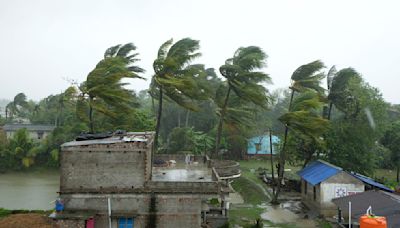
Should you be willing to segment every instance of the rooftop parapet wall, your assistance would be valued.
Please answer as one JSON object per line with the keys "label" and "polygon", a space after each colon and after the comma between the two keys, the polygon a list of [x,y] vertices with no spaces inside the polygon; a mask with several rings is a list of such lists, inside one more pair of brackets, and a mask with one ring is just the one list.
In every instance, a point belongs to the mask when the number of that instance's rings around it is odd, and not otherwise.
{"label": "rooftop parapet wall", "polygon": [[60,192],[75,191],[97,191],[101,192],[105,189],[121,190],[143,188],[146,181],[149,181],[151,177],[151,158],[152,134],[139,133],[121,137],[112,137],[104,139],[100,139],[68,142],[62,145],[61,161]]}

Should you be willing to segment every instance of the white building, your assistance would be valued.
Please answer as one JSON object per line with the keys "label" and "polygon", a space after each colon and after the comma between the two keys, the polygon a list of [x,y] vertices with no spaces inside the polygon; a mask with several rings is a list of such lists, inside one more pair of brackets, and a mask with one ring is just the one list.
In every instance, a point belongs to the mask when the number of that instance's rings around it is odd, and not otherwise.
{"label": "white building", "polygon": [[331,200],[337,198],[362,192],[365,190],[365,186],[363,182],[351,174],[344,171],[340,168],[321,160],[317,160],[310,164],[298,173],[301,178],[301,194],[303,203],[307,205],[311,209],[315,210],[320,214],[326,216],[332,216],[336,214],[337,207],[335,205]]}
{"label": "white building", "polygon": [[51,125],[44,125],[24,124],[7,124],[2,127],[1,127],[6,134],[7,138],[11,138],[15,133],[17,131],[24,128],[28,131],[30,138],[37,140],[41,140],[45,138],[54,130],[55,126]]}

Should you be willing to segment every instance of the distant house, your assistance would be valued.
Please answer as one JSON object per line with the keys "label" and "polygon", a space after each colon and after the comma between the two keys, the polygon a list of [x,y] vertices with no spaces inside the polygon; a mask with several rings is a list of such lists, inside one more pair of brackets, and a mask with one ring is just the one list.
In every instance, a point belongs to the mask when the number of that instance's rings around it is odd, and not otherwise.
{"label": "distant house", "polygon": [[6,134],[7,138],[11,138],[15,133],[17,131],[24,128],[29,132],[29,135],[32,139],[41,140],[45,138],[54,130],[55,126],[51,125],[45,125],[25,124],[7,124],[2,127],[1,127]]}
{"label": "distant house", "polygon": [[367,191],[359,194],[338,198],[332,200],[339,210],[338,211],[338,218],[343,218],[345,219],[337,222],[343,225],[348,224],[349,210],[349,202],[351,202],[351,210],[352,224],[358,224],[359,219],[362,215],[366,214],[367,209],[371,206],[373,214],[377,216],[382,216],[386,217],[388,228],[395,228],[400,227],[400,197],[399,195],[379,190],[377,191],[371,190],[373,191]]}
{"label": "distant house", "polygon": [[[253,137],[248,140],[248,143],[247,154],[252,156],[253,155],[270,155],[270,142],[269,135],[263,135],[259,136]],[[272,150],[272,154],[276,154],[276,148],[275,144],[279,143],[279,139],[278,137],[273,135],[271,138],[272,138],[273,149]]]}
{"label": "distant house", "polygon": [[380,189],[389,192],[393,192],[391,189],[379,183],[368,177],[352,172],[343,171],[342,168],[335,166],[327,162],[320,160],[318,160],[313,162],[300,171],[298,173],[301,178],[301,194],[303,203],[312,209],[316,210],[320,214],[326,216],[332,216],[336,214],[337,209],[335,205],[332,201],[332,199],[356,194],[364,192],[365,190],[376,189]]}

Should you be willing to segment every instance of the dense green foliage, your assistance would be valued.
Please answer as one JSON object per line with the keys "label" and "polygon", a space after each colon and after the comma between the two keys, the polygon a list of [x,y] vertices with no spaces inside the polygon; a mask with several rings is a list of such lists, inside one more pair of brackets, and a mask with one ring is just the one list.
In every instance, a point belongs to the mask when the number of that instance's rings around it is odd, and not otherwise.
{"label": "dense green foliage", "polygon": [[[239,159],[246,154],[248,139],[254,136],[265,135],[270,131],[281,138],[279,160],[281,178],[286,162],[304,165],[315,159],[321,158],[349,170],[371,175],[376,168],[390,168],[399,167],[399,150],[397,146],[400,115],[400,106],[387,104],[378,90],[367,83],[355,69],[347,68],[337,71],[334,66],[325,73],[322,61],[315,61],[298,67],[291,76],[290,88],[268,91],[265,86],[271,82],[269,75],[263,72],[267,55],[257,46],[240,47],[219,69],[219,74],[212,68],[194,62],[200,55],[199,41],[187,38],[176,41],[169,40],[160,46],[153,64],[154,72],[148,89],[135,92],[127,88],[130,81],[143,79],[144,70],[138,64],[138,54],[133,43],[114,46],[106,50],[104,56],[89,74],[84,82],[74,83],[59,94],[51,95],[37,102],[28,99],[24,93],[19,93],[5,106],[5,116],[0,116],[0,126],[9,123],[26,123],[53,125],[56,129],[42,141],[30,138],[28,132],[22,129],[9,138],[1,131],[0,136],[0,171],[28,169],[36,166],[57,167],[61,143],[74,139],[81,132],[103,132],[121,129],[129,131],[157,131],[158,153],[185,153],[217,155]],[[326,90],[321,84],[326,76],[327,82]]]}

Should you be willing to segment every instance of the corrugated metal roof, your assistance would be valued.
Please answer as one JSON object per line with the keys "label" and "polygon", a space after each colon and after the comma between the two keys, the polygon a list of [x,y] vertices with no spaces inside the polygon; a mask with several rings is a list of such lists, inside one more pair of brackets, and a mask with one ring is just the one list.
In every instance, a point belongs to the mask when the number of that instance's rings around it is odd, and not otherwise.
{"label": "corrugated metal roof", "polygon": [[360,216],[364,215],[369,206],[373,207],[372,208],[372,212],[378,216],[385,216],[388,222],[388,227],[400,227],[400,201],[398,195],[381,191],[365,191],[367,192],[358,193],[354,195],[347,196],[334,199],[331,201],[335,204],[342,210],[342,215],[348,216],[348,206],[349,202],[352,202],[352,217],[358,220]]}
{"label": "corrugated metal roof", "polygon": [[318,160],[313,162],[297,173],[301,176],[301,178],[305,180],[309,183],[313,185],[316,185],[325,180],[335,175],[342,170],[342,169],[333,165],[328,163],[321,160]]}
{"label": "corrugated metal roof", "polygon": [[365,183],[373,186],[386,191],[390,192],[394,192],[393,190],[380,183],[377,182],[370,178],[357,173],[351,172],[349,172],[349,174],[360,180]]}
{"label": "corrugated metal roof", "polygon": [[124,143],[131,142],[148,142],[149,139],[152,139],[153,135],[153,132],[128,132],[127,135],[123,136],[114,136],[102,139],[96,139],[79,141],[75,141],[67,142],[61,145],[61,147],[81,146],[85,145],[106,144]]}
{"label": "corrugated metal roof", "polygon": [[4,131],[16,131],[20,129],[26,128],[29,131],[53,131],[55,127],[56,126],[50,125],[42,125],[36,124],[38,125],[32,124],[6,124],[2,127]]}

